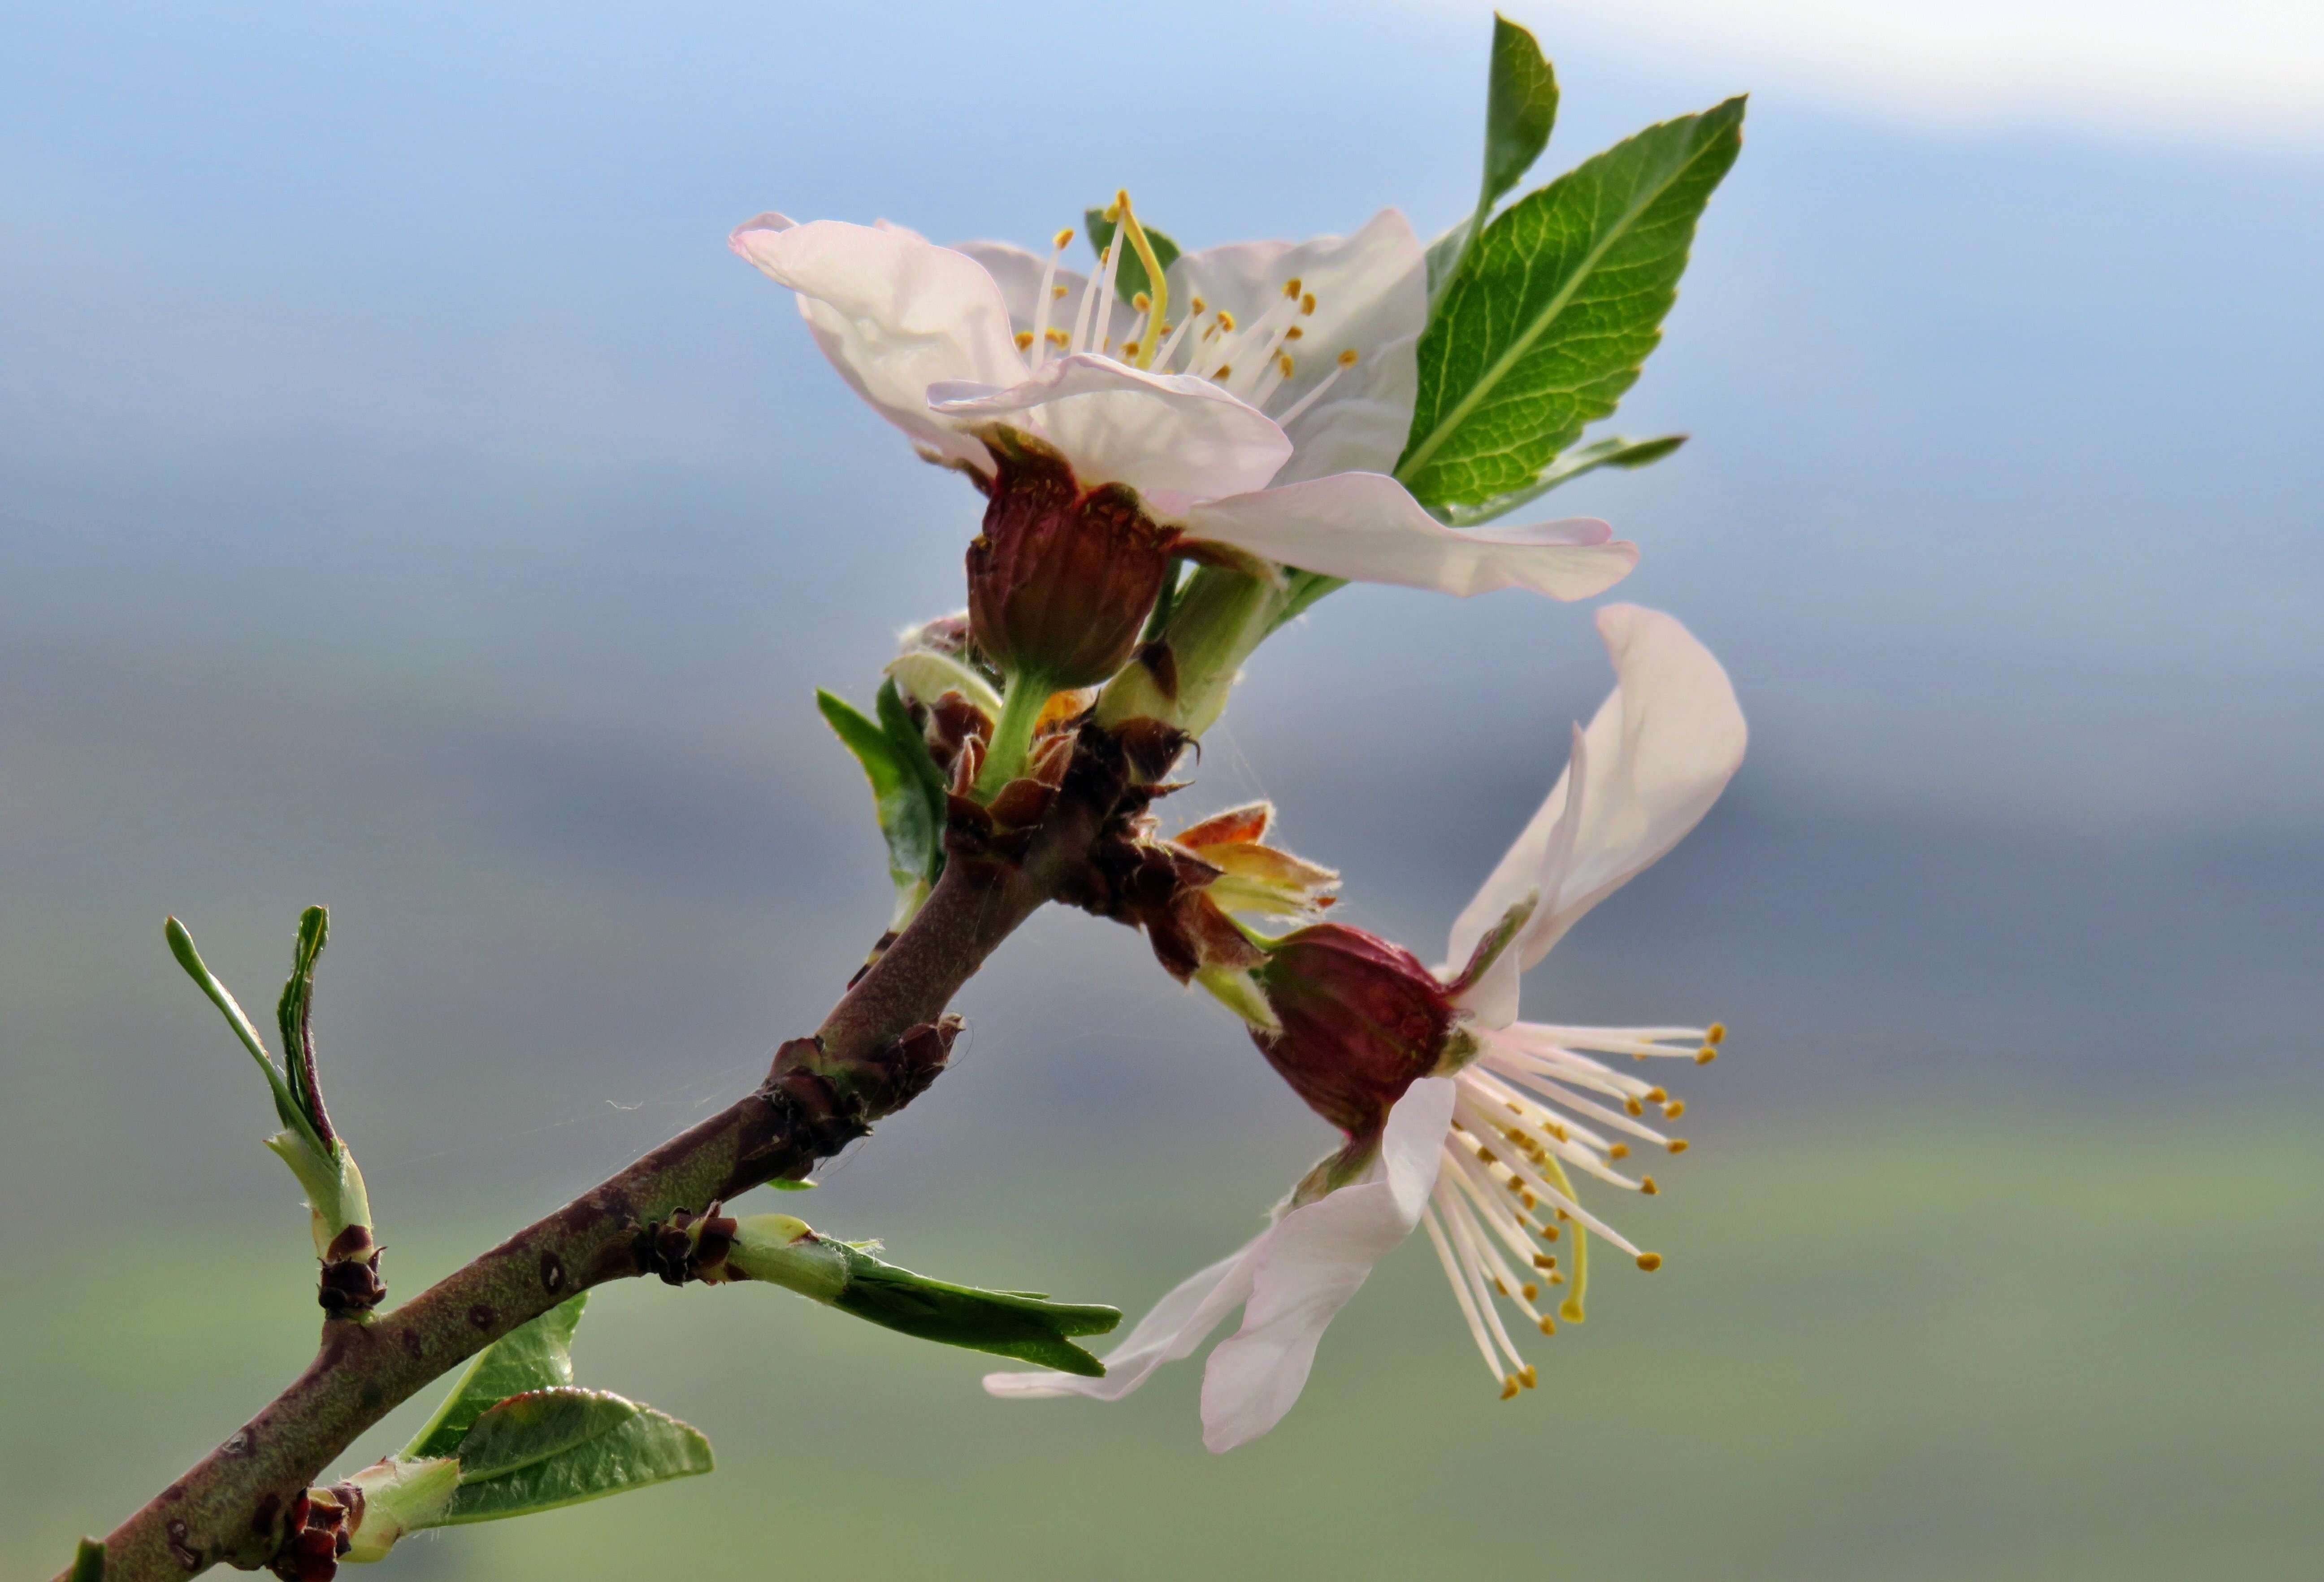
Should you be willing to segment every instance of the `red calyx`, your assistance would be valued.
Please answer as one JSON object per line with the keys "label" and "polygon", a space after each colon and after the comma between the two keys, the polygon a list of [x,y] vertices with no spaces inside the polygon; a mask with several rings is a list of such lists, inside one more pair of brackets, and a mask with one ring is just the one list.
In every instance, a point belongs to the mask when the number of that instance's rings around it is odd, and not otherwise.
{"label": "red calyx", "polygon": [[999,426],[982,436],[996,464],[982,532],[966,553],[970,617],[977,646],[1010,676],[1036,676],[1057,690],[1096,685],[1119,671],[1132,652],[1161,587],[1174,533],[1148,518],[1135,490],[1111,482],[1084,491],[1065,459],[1053,449],[1014,430]]}
{"label": "red calyx", "polygon": [[1253,975],[1283,1026],[1278,1034],[1252,1030],[1252,1039],[1269,1063],[1316,1113],[1353,1137],[1373,1136],[1412,1081],[1434,1069],[1454,1019],[1445,988],[1411,952],[1357,929],[1329,922],[1301,928],[1273,948]]}

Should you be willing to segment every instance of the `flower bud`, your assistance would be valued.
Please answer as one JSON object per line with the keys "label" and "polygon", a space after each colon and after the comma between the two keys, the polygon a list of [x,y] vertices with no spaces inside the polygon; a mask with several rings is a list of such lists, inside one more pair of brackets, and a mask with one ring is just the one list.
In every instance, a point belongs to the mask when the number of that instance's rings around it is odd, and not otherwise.
{"label": "flower bud", "polygon": [[1399,947],[1343,924],[1319,923],[1296,930],[1268,949],[1267,960],[1250,975],[1280,1027],[1276,1032],[1252,1025],[1251,1037],[1269,1063],[1314,1111],[1357,1140],[1376,1135],[1411,1082],[1437,1069],[1455,1019],[1446,989],[1417,958]]}
{"label": "flower bud", "polygon": [[1055,690],[1093,686],[1111,677],[1130,657],[1161,587],[1174,533],[1150,519],[1135,490],[1114,482],[1084,491],[1065,458],[1044,443],[1002,425],[982,435],[996,464],[982,533],[971,545],[966,557],[971,622],[977,648],[1008,676],[1033,676]]}

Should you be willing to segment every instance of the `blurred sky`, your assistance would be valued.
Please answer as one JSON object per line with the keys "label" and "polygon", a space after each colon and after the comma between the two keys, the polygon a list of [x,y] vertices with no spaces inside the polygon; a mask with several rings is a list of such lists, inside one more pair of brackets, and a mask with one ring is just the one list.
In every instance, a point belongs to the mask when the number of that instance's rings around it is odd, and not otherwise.
{"label": "blurred sky", "polygon": [[[812,715],[814,685],[866,696],[895,629],[954,606],[976,497],[910,456],[822,365],[783,295],[724,250],[726,228],[758,209],[908,223],[937,237],[1039,238],[1121,184],[1185,243],[1348,229],[1392,203],[1428,235],[1463,213],[1475,183],[1486,10],[1417,0],[1381,5],[1010,6],[143,5],[20,7],[0,67],[0,1069],[10,1100],[0,1178],[46,1193],[101,1124],[137,1138],[128,1185],[199,1180],[225,1203],[251,1162],[208,1130],[248,1097],[157,942],[161,913],[183,913],[247,997],[270,994],[299,904],[339,907],[326,1011],[391,1158],[438,1161],[445,1180],[579,1185],[754,1069],[779,1037],[811,1022],[880,923],[882,880],[859,779]],[[1729,1108],[1884,1102],[1921,1087],[2262,1102],[2312,1095],[2324,734],[2319,354],[2324,352],[2324,54],[2312,6],[1653,5],[1517,8],[1556,59],[1566,96],[1544,176],[1650,121],[1755,88],[1744,157],[1706,217],[1679,306],[1618,427],[1696,436],[1673,461],[1561,493],[1645,547],[1622,596],[1679,612],[1730,665],[1756,728],[1747,771],[1696,840],[1581,932],[1546,971],[1572,1019],[1719,1015],[1754,1029],[1752,1079],[1719,1072]],[[1425,950],[1541,791],[1608,678],[1584,612],[1504,594],[1469,604],[1355,589],[1268,648],[1206,758],[1195,807],[1274,793],[1292,843],[1350,873],[1350,913]],[[982,1046],[945,1120],[899,1123],[930,1148],[1025,1114],[1305,1126],[1230,1030],[1169,988],[1126,937],[1056,918],[971,991]]]}

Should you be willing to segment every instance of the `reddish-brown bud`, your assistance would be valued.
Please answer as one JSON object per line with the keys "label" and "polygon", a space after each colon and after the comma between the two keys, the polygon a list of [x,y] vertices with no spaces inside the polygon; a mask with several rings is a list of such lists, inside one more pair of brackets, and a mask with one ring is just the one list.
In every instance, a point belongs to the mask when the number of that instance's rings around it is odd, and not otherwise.
{"label": "reddish-brown bud", "polygon": [[971,544],[966,559],[971,622],[978,649],[1010,676],[1034,676],[1057,689],[1093,686],[1111,677],[1128,661],[1159,592],[1174,533],[1148,518],[1135,490],[1113,482],[1084,490],[1065,459],[1053,449],[1014,430],[998,426],[982,436],[996,465],[982,534]]}
{"label": "reddish-brown bud", "polygon": [[1361,930],[1334,923],[1320,923],[1298,930],[1273,947],[1251,976],[1282,1027],[1277,1033],[1252,1029],[1253,1041],[1271,1065],[1315,1112],[1354,1137],[1375,1134],[1412,1081],[1435,1069],[1454,1020],[1445,988],[1411,952]]}

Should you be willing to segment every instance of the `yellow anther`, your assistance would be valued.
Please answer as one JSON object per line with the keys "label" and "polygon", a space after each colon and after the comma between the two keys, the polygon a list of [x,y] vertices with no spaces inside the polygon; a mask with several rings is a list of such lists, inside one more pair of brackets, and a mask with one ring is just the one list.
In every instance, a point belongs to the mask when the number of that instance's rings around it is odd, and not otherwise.
{"label": "yellow anther", "polygon": [[1538,1201],[1529,1189],[1523,1191],[1522,1196],[1525,1206],[1529,1212],[1538,1207]]}
{"label": "yellow anther", "polygon": [[1109,205],[1103,209],[1102,218],[1110,223],[1119,222],[1121,208],[1127,199],[1127,192],[1120,192],[1114,203]]}
{"label": "yellow anther", "polygon": [[1304,329],[1299,326],[1295,324],[1289,327],[1285,333],[1286,341],[1301,339],[1304,335]]}
{"label": "yellow anther", "polygon": [[1538,1234],[1544,1241],[1555,1242],[1560,1238],[1561,1231],[1555,1224],[1536,1226]]}
{"label": "yellow anther", "polygon": [[1539,1286],[1534,1282],[1526,1282],[1519,1288],[1526,1300],[1529,1301],[1536,1299],[1539,1294]]}
{"label": "yellow anther", "polygon": [[1683,1115],[1686,1107],[1683,1100],[1674,1099],[1663,1104],[1663,1109],[1665,1118],[1675,1119]]}
{"label": "yellow anther", "polygon": [[1538,1381],[1537,1371],[1534,1365],[1528,1364],[1522,1371],[1518,1376],[1523,1385],[1528,1389],[1536,1387]]}
{"label": "yellow anther", "polygon": [[1138,341],[1132,340],[1124,343],[1122,349],[1124,360],[1135,362],[1139,354],[1139,345]]}
{"label": "yellow anther", "polygon": [[1051,294],[1054,300],[1063,300],[1068,293],[1068,287],[1063,284],[1054,284],[1051,289]]}
{"label": "yellow anther", "polygon": [[1216,321],[1218,328],[1224,331],[1232,331],[1236,327],[1236,322],[1231,313],[1226,310],[1222,309],[1218,311]]}
{"label": "yellow anther", "polygon": [[1287,354],[1279,354],[1277,359],[1277,365],[1283,376],[1287,379],[1293,376],[1296,365],[1293,357]]}
{"label": "yellow anther", "polygon": [[1476,1156],[1480,1161],[1489,1165],[1498,1162],[1493,1153],[1489,1150],[1480,1147],[1476,1150]]}
{"label": "yellow anther", "polygon": [[1618,1142],[1610,1145],[1608,1151],[1609,1158],[1617,1161],[1628,1157],[1630,1150],[1627,1144]]}
{"label": "yellow anther", "polygon": [[1640,1189],[1645,1195],[1653,1196],[1659,1194],[1659,1187],[1652,1176],[1646,1176],[1641,1179]]}
{"label": "yellow anther", "polygon": [[1336,360],[1340,367],[1351,367],[1357,364],[1359,357],[1356,348],[1350,347],[1341,351]]}
{"label": "yellow anther", "polygon": [[1532,1264],[1536,1269],[1545,1272],[1553,1270],[1556,1267],[1555,1256],[1536,1253],[1531,1259]]}
{"label": "yellow anther", "polygon": [[1513,1176],[1505,1183],[1508,1189],[1515,1195],[1522,1196],[1526,1194],[1526,1189],[1523,1181]]}
{"label": "yellow anther", "polygon": [[1499,1399],[1506,1401],[1515,1398],[1520,1392],[1520,1384],[1517,1377],[1514,1374],[1505,1377],[1503,1386]]}
{"label": "yellow anther", "polygon": [[1059,228],[1053,237],[1053,245],[1056,249],[1061,251],[1070,245],[1075,235],[1074,229],[1070,227]]}
{"label": "yellow anther", "polygon": [[1705,1032],[1706,1042],[1716,1045],[1723,1041],[1727,1032],[1723,1023],[1714,1022]]}
{"label": "yellow anther", "polygon": [[1497,1292],[1506,1298],[1510,1294],[1508,1287],[1504,1281],[1498,1277],[1494,1277],[1494,1283]]}
{"label": "yellow anther", "polygon": [[1300,301],[1302,314],[1311,314],[1315,310],[1316,299],[1313,293],[1305,293],[1301,296]]}
{"label": "yellow anther", "polygon": [[[1070,333],[1062,328],[1053,327],[1047,331],[1047,341],[1051,344],[1061,347],[1068,345],[1071,339]],[[1058,288],[1061,293],[1064,288]]]}
{"label": "yellow anther", "polygon": [[1555,1332],[1555,1326],[1554,1321],[1550,1316],[1545,1315],[1538,1319],[1538,1326],[1542,1333],[1546,1336],[1554,1336]]}
{"label": "yellow anther", "polygon": [[1302,281],[1297,277],[1293,277],[1285,282],[1283,293],[1286,298],[1296,301],[1302,297]]}
{"label": "yellow anther", "polygon": [[1669,1096],[1665,1089],[1655,1087],[1648,1089],[1645,1096],[1647,1101],[1661,1104],[1665,1103]]}
{"label": "yellow anther", "polygon": [[1625,1098],[1625,1108],[1628,1114],[1634,1117],[1642,1115],[1644,1112],[1643,1105],[1636,1096]]}
{"label": "yellow anther", "polygon": [[1637,1266],[1643,1271],[1649,1272],[1656,1271],[1662,1266],[1663,1259],[1659,1254],[1651,1252],[1639,1254],[1637,1260]]}
{"label": "yellow anther", "polygon": [[1134,292],[1131,304],[1134,310],[1140,312],[1149,311],[1152,304],[1150,296],[1145,291]]}
{"label": "yellow anther", "polygon": [[1695,1057],[1696,1064],[1706,1065],[1711,1062],[1717,1058],[1718,1050],[1710,1045],[1705,1045],[1697,1051]]}
{"label": "yellow anther", "polygon": [[1213,372],[1213,378],[1219,381],[1223,381],[1231,377],[1233,371],[1231,364],[1222,364]]}
{"label": "yellow anther", "polygon": [[1561,1285],[1566,1282],[1562,1272],[1552,1271],[1547,1274],[1547,1282],[1552,1285]]}
{"label": "yellow anther", "polygon": [[1681,1154],[1686,1152],[1690,1145],[1689,1140],[1683,1138],[1670,1139],[1667,1144],[1668,1152],[1674,1155]]}
{"label": "yellow anther", "polygon": [[1014,337],[1016,347],[1021,351],[1029,349],[1035,338],[1032,330],[1019,330]]}
{"label": "yellow anther", "polygon": [[1192,298],[1190,303],[1190,310],[1194,316],[1199,317],[1204,314],[1208,310],[1206,302],[1197,294]]}

